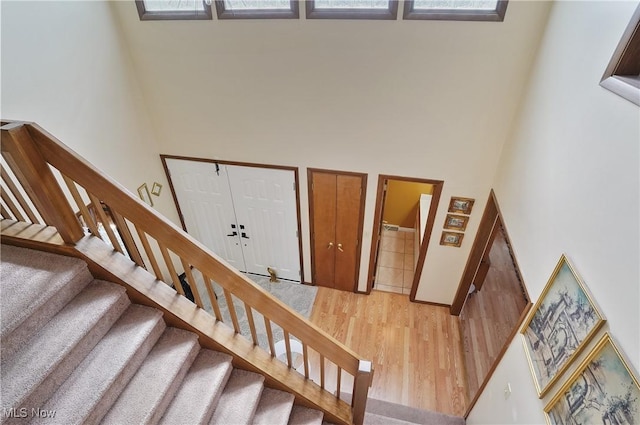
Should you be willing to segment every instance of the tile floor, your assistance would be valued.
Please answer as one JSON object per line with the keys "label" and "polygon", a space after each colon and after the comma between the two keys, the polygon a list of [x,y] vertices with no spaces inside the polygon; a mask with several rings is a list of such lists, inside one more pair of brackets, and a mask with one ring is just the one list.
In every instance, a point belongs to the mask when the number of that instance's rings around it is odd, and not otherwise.
{"label": "tile floor", "polygon": [[412,231],[391,231],[383,229],[380,243],[374,289],[382,291],[406,294],[410,294],[414,273],[414,253],[415,233]]}

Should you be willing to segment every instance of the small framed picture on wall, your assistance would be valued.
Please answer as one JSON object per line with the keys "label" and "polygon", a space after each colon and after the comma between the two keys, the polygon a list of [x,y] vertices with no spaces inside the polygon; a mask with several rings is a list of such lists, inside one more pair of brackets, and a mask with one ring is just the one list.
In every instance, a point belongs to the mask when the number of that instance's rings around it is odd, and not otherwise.
{"label": "small framed picture on wall", "polygon": [[458,247],[460,247],[463,239],[464,235],[463,233],[443,231],[440,241],[440,245]]}
{"label": "small framed picture on wall", "polygon": [[469,198],[456,197],[452,197],[450,201],[448,212],[455,213],[460,213],[468,215],[471,213],[472,209],[475,199]]}
{"label": "small framed picture on wall", "polygon": [[447,214],[444,225],[444,229],[456,230],[461,231],[465,231],[469,218],[468,216],[459,215],[453,214]]}

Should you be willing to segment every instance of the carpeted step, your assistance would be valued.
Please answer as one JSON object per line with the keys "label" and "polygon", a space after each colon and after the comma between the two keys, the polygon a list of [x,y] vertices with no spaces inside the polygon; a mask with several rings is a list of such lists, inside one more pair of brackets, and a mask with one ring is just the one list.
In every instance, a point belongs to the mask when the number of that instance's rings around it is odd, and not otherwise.
{"label": "carpeted step", "polygon": [[239,425],[251,423],[263,389],[264,376],[258,374],[234,368],[217,405],[212,418],[209,424],[230,424]]}
{"label": "carpeted step", "polygon": [[175,394],[199,350],[199,347],[196,334],[176,328],[167,328],[142,364],[140,368],[128,384],[102,421],[103,424],[130,424],[157,423]]}
{"label": "carpeted step", "polygon": [[196,424],[207,423],[210,419],[232,371],[233,367],[231,363],[232,357],[225,354],[205,349],[202,349],[194,361],[177,393],[166,410],[159,423],[173,425],[181,423],[188,424]]}
{"label": "carpeted step", "polygon": [[124,288],[109,282],[94,281],[72,300],[28,342],[22,345],[14,356],[3,356],[1,367],[1,390],[3,407],[7,408],[11,407],[15,408],[41,406],[86,356],[106,333],[130,304]]}
{"label": "carpeted step", "polygon": [[2,261],[0,271],[0,291],[6,295],[0,298],[1,321],[0,326],[0,352],[3,357],[12,355],[57,313],[93,279],[84,261],[74,258],[2,244],[1,249]]}
{"label": "carpeted step", "polygon": [[287,425],[293,405],[295,397],[289,393],[269,388],[264,388],[252,422],[255,425]]}
{"label": "carpeted step", "polygon": [[298,405],[294,405],[289,419],[289,425],[321,425],[323,422],[323,412],[313,409]]}
{"label": "carpeted step", "polygon": [[160,311],[147,307],[131,304],[109,331],[54,394],[40,409],[46,411],[56,411],[53,418],[35,418],[32,423],[53,424],[71,424],[96,423],[103,417],[118,397],[165,329],[165,325]]}

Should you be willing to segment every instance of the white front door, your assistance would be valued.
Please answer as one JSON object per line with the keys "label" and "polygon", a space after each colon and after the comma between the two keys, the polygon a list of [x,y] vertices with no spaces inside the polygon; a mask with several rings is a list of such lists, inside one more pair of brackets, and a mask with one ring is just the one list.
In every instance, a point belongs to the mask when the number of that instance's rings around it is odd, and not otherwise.
{"label": "white front door", "polygon": [[274,269],[279,277],[291,280],[300,280],[300,266],[296,204],[295,180],[293,171],[241,166],[227,166],[228,174],[246,267],[247,272],[265,275],[268,267]]}
{"label": "white front door", "polygon": [[166,159],[167,165],[187,231],[213,251],[239,270],[268,276],[267,267],[274,269],[280,278],[300,281],[300,264],[294,171],[287,170],[217,164],[208,162],[171,159]]}
{"label": "white front door", "polygon": [[221,166],[216,170],[216,164],[196,161],[168,159],[166,161],[187,232],[198,240],[237,269],[246,271],[238,230],[232,226],[237,226],[232,206],[232,201],[225,167]]}

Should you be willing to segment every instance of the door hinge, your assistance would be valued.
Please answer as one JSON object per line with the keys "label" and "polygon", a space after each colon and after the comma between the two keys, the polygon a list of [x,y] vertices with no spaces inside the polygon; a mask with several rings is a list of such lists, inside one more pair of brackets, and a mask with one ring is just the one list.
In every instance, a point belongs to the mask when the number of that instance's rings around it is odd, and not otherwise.
{"label": "door hinge", "polygon": [[299,233],[296,229],[296,238],[299,238]]}

